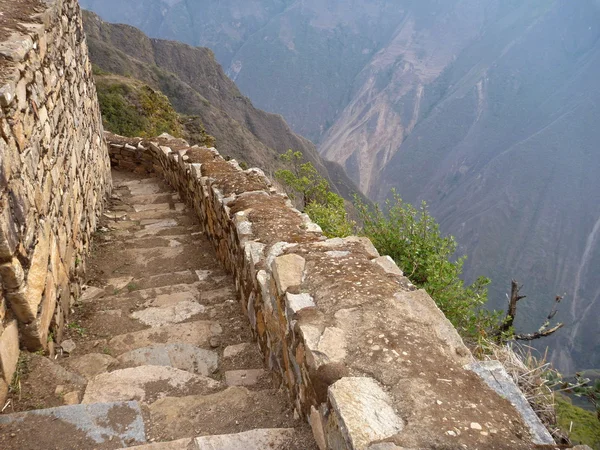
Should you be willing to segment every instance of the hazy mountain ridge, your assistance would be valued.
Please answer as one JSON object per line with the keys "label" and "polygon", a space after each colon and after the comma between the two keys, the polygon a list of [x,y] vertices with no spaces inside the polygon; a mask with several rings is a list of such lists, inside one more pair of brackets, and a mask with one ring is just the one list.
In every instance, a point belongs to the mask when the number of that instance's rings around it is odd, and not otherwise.
{"label": "hazy mountain ridge", "polygon": [[[556,294],[567,293],[559,317],[568,324],[555,339],[554,359],[563,370],[600,366],[600,325],[594,313],[600,305],[600,227],[598,127],[600,116],[599,79],[600,0],[530,0],[524,1],[428,0],[358,0],[250,1],[252,13],[242,17],[239,12],[243,2],[236,0],[204,2],[204,17],[177,1],[143,0],[147,8],[128,17],[124,0],[82,0],[83,4],[122,21],[154,19],[160,26],[145,30],[184,40],[194,28],[180,21],[178,29],[170,25],[175,14],[187,14],[208,25],[192,35],[195,42],[210,45],[240,87],[260,107],[282,113],[294,129],[319,142],[322,154],[342,164],[350,176],[374,199],[382,201],[394,186],[407,201],[427,200],[444,231],[455,235],[469,258],[465,269],[469,278],[484,274],[492,277],[494,306],[502,307],[511,277],[524,282],[528,298],[521,307],[521,325],[538,325]],[[155,16],[152,8],[164,11]]]}
{"label": "hazy mountain ridge", "polygon": [[94,14],[84,11],[84,21],[92,62],[101,69],[113,73],[138,79],[166,94],[176,110],[183,114],[199,116],[207,132],[216,137],[218,146],[224,154],[249,164],[271,171],[280,166],[278,155],[291,148],[301,151],[332,184],[334,189],[350,199],[357,190],[340,167],[330,162],[324,163],[311,142],[293,132],[282,117],[256,109],[225,74],[215,59],[212,51],[206,48],[192,47],[183,43],[149,38],[139,30],[129,25],[117,25],[104,22]]}

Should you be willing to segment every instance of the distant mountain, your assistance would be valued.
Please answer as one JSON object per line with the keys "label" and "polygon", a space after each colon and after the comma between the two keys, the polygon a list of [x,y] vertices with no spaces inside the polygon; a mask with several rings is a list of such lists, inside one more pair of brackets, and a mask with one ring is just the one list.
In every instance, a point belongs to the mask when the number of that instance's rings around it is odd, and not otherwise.
{"label": "distant mountain", "polygon": [[260,107],[282,114],[294,130],[318,142],[321,155],[343,165],[349,175],[372,200],[383,201],[393,187],[411,203],[426,199],[444,231],[456,236],[463,253],[469,254],[465,276],[487,275],[494,279],[491,291],[492,305],[503,308],[511,277],[523,282],[529,298],[521,303],[519,328],[539,325],[556,295],[566,293],[559,315],[568,325],[550,340],[553,361],[565,372],[600,366],[600,175],[600,138],[600,0],[228,0],[195,2],[178,0],[82,0],[83,5],[100,13],[107,20],[136,24],[153,36],[174,38],[194,44],[210,46],[241,90]]}
{"label": "distant mountain", "polygon": [[350,198],[358,191],[338,164],[323,161],[310,141],[294,133],[281,116],[264,112],[254,107],[249,99],[242,95],[234,83],[227,77],[209,49],[190,46],[177,42],[149,38],[139,30],[131,26],[105,23],[93,13],[84,10],[84,24],[92,63],[99,70],[141,81],[165,94],[177,112],[192,116],[198,116],[207,133],[216,138],[217,146],[222,153],[253,166],[260,167],[269,172],[281,166],[277,157],[290,148],[302,152],[332,184],[333,188],[346,198]]}

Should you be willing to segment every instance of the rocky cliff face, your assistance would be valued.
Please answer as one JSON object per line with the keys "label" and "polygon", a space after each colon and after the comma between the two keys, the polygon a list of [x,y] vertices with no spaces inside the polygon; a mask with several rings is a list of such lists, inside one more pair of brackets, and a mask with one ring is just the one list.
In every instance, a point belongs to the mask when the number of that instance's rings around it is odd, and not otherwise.
{"label": "rocky cliff face", "polygon": [[560,315],[568,324],[552,344],[554,359],[563,370],[600,365],[600,328],[592,313],[600,304],[600,284],[594,268],[600,260],[599,157],[597,151],[600,84],[597,80],[600,46],[600,0],[569,1],[565,0],[490,1],[462,0],[388,1],[384,0],[226,1],[193,6],[188,2],[149,0],[134,4],[113,0],[83,0],[83,4],[96,10],[110,20],[134,23],[156,36],[165,36],[211,46],[231,77],[258,106],[284,115],[293,129],[318,142],[322,155],[343,165],[349,175],[371,198],[382,201],[394,186],[407,201],[427,200],[444,231],[454,234],[470,258],[465,269],[469,278],[485,273],[495,280],[491,290],[495,308],[504,306],[504,294],[512,277],[525,282],[530,303],[522,306],[521,326],[538,324],[556,294],[567,293]]}

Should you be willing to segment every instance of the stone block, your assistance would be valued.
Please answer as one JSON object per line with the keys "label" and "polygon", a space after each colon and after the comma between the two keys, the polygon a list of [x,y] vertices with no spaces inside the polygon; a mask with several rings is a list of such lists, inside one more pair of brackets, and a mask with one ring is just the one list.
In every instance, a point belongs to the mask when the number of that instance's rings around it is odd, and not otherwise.
{"label": "stone block", "polygon": [[288,254],[275,258],[272,267],[273,276],[280,295],[282,295],[290,289],[295,289],[299,288],[302,282],[306,262],[304,258],[296,254]]}
{"label": "stone block", "polygon": [[386,255],[372,260],[374,264],[380,266],[386,273],[399,276],[403,276],[403,272],[398,267],[394,261],[391,257]]}
{"label": "stone block", "polygon": [[51,272],[47,272],[47,277],[46,284],[41,305],[40,311],[37,318],[32,322],[26,325],[22,326],[22,341],[24,346],[30,351],[35,351],[47,348],[49,328],[55,311],[57,300],[57,293],[54,279]]}
{"label": "stone block", "polygon": [[309,308],[316,308],[313,298],[307,293],[297,294],[293,294],[288,292],[285,297],[286,301],[286,308],[288,317],[293,318],[295,314],[304,309]]}
{"label": "stone block", "polygon": [[18,234],[15,221],[10,211],[7,198],[5,197],[0,198],[0,261],[10,261],[16,250],[18,243]]}
{"label": "stone block", "polygon": [[14,373],[16,369],[19,355],[19,345],[18,326],[16,320],[12,320],[4,329],[0,337],[0,374],[6,383],[10,385]]}
{"label": "stone block", "polygon": [[[332,408],[327,429],[332,430],[332,426],[338,430],[348,449],[357,450],[366,450],[371,443],[389,438],[401,432],[404,427],[402,419],[396,414],[392,405],[392,400],[376,381],[370,378],[347,377],[339,380],[328,388],[328,398]],[[333,442],[328,442],[331,448],[337,448]],[[332,439],[336,433],[332,433]]]}
{"label": "stone block", "polygon": [[2,285],[4,289],[11,290],[15,290],[19,288],[22,284],[24,280],[24,272],[22,267],[18,259],[14,257],[8,262],[0,265],[0,277],[2,281]]}
{"label": "stone block", "polygon": [[9,38],[0,43],[0,54],[9,60],[19,62],[23,60],[27,54],[33,47],[33,41],[30,36],[25,36],[15,33],[13,33]]}
{"label": "stone block", "polygon": [[314,406],[311,406],[311,412],[309,418],[309,423],[311,427],[315,441],[320,450],[327,450],[327,444],[321,414],[316,410]]}
{"label": "stone block", "polygon": [[42,295],[44,291],[48,269],[48,264],[50,251],[49,244],[49,226],[45,225],[43,230],[38,235],[38,241],[32,255],[30,267],[27,273],[25,283],[16,291],[7,293],[7,297],[13,310],[21,322],[26,324],[30,323],[36,319],[39,305],[42,300]]}

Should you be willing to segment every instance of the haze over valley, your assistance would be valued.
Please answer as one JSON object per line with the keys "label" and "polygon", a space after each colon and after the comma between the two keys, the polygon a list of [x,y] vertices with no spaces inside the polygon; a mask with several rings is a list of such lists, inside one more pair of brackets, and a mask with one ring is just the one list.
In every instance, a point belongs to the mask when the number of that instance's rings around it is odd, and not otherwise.
{"label": "haze over valley", "polygon": [[[549,311],[556,294],[566,294],[557,317],[566,327],[541,344],[550,346],[552,361],[565,373],[600,366],[600,150],[600,0],[488,0],[202,0],[81,0],[81,4],[110,22],[127,22],[155,38],[178,40],[194,46],[208,46],[231,79],[258,108],[282,115],[293,130],[314,142],[323,158],[338,163],[370,199],[382,203],[395,188],[404,199],[414,204],[426,199],[445,233],[455,235],[462,253],[469,255],[464,274],[469,281],[482,274],[491,277],[490,306],[504,309],[511,278],[521,281],[528,297],[520,306],[518,329],[534,331]],[[226,127],[230,117],[253,128],[251,117],[261,117],[261,128],[247,135],[248,142],[262,138],[272,153],[281,150],[265,140],[274,118],[261,116],[249,105],[239,118],[217,92],[235,89],[215,71],[206,86],[193,79],[193,66],[182,68],[168,45],[144,42],[146,60],[174,73],[225,114],[213,111],[205,118]],[[309,143],[285,130],[286,142],[312,148]],[[127,55],[127,48],[113,40],[111,44]],[[90,47],[98,54],[102,49],[98,42]],[[96,28],[99,43],[104,30]]]}

